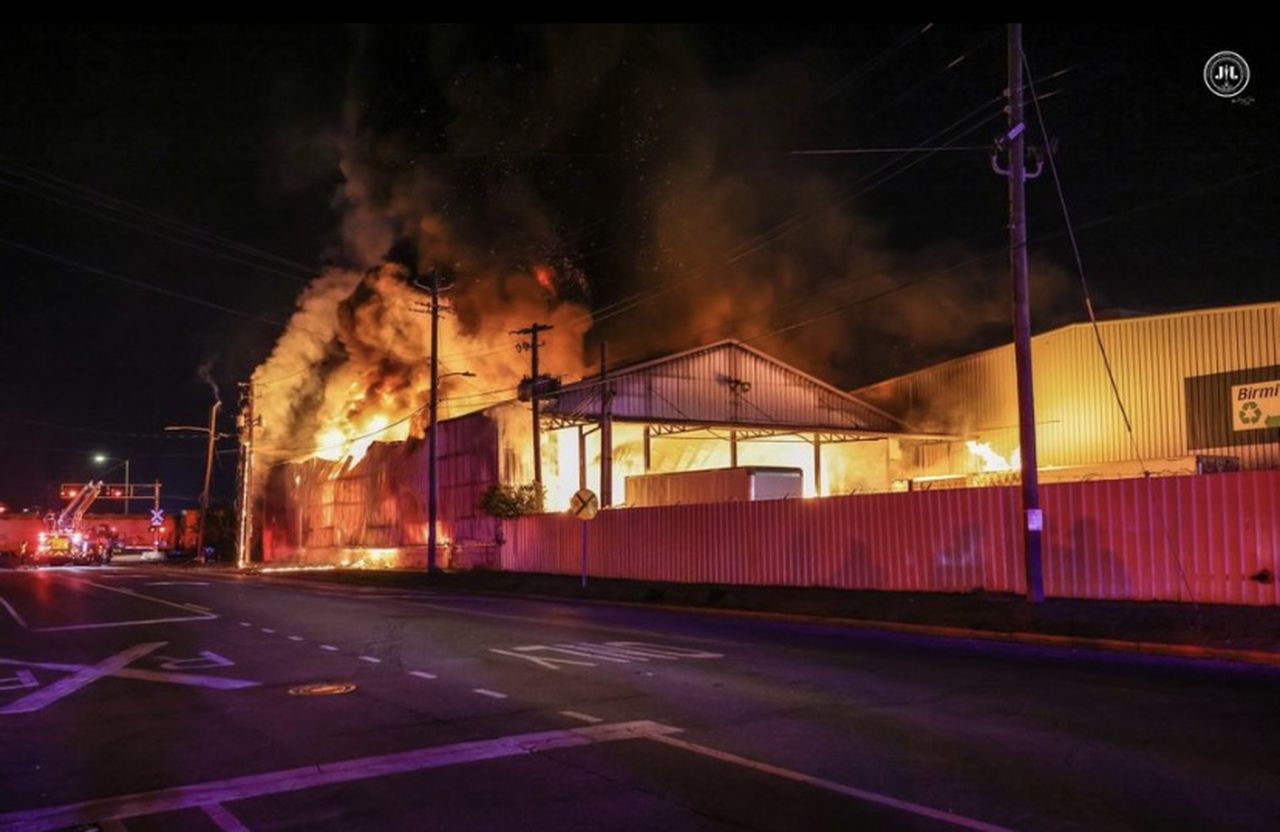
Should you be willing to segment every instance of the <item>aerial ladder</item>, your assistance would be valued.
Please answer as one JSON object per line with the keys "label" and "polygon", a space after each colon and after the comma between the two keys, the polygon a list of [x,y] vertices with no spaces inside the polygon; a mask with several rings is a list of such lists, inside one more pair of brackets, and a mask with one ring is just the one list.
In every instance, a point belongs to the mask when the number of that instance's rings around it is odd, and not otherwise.
{"label": "aerial ladder", "polygon": [[85,486],[73,492],[69,503],[55,516],[51,514],[48,519],[49,529],[39,534],[35,559],[37,563],[64,560],[75,562],[103,561],[106,557],[101,550],[91,545],[89,537],[82,529],[82,521],[85,514],[101,493],[104,486],[103,482],[90,480]]}

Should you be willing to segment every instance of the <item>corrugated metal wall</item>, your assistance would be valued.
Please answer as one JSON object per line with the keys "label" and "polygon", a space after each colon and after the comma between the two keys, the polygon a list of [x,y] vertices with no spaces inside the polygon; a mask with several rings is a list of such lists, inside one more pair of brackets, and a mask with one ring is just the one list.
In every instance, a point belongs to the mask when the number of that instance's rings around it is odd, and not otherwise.
{"label": "corrugated metal wall", "polygon": [[[600,577],[671,581],[893,590],[1023,592],[1017,490],[1005,487],[751,503],[715,504],[610,510],[588,523],[589,574]],[[1061,597],[1274,605],[1280,602],[1274,575],[1280,570],[1280,471],[1072,483],[1044,486],[1046,592]],[[580,521],[564,515],[541,515],[505,522],[506,543],[501,550],[502,569],[575,575],[580,569]]]}
{"label": "corrugated metal wall", "polygon": [[[1237,437],[1248,444],[1199,446],[1188,434],[1188,411],[1211,409],[1214,419],[1229,419],[1231,402],[1205,399],[1188,401],[1188,379],[1224,372],[1280,366],[1280,302],[1101,322],[1100,329],[1112,363],[1119,392],[1133,422],[1136,450],[1117,407],[1091,326],[1078,324],[1035,337],[1033,348],[1038,449],[1042,466],[1073,466],[1144,458],[1158,471],[1161,459],[1198,454],[1238,456],[1245,467],[1258,468],[1280,465],[1280,441],[1254,442],[1262,436]],[[1017,407],[1012,346],[1005,346],[945,363],[857,391],[858,395],[925,429],[978,435],[1006,457],[1017,443]],[[977,461],[963,452],[952,455],[961,470]]]}
{"label": "corrugated metal wall", "polygon": [[[264,494],[261,515],[264,560],[343,560],[343,549],[369,549],[422,548],[405,565],[424,559],[427,536],[427,445],[422,439],[396,443],[374,443],[364,458],[354,465],[315,459],[270,469]],[[492,518],[482,515],[478,507],[484,491],[498,479],[497,425],[483,411],[440,423],[439,460],[440,531],[449,541],[492,543],[496,529]]]}

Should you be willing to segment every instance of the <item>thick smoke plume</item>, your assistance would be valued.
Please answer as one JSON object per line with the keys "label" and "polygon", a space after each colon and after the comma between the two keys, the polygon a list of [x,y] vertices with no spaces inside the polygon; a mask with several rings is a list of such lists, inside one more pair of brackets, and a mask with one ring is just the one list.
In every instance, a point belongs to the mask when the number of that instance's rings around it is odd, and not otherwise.
{"label": "thick smoke plume", "polygon": [[[741,71],[711,66],[693,35],[670,28],[575,27],[494,29],[437,27],[427,30],[365,32],[337,148],[343,183],[335,201],[343,219],[338,261],[304,292],[287,331],[256,375],[263,461],[307,455],[345,456],[367,443],[419,433],[427,397],[428,355],[424,294],[409,279],[436,269],[455,278],[442,331],[442,373],[471,371],[476,378],[449,377],[442,385],[442,414],[454,416],[508,397],[529,367],[508,332],[538,321],[556,326],[546,337],[546,371],[572,379],[587,369],[585,340],[608,340],[613,358],[632,359],[731,337],[743,338],[838,384],[866,383],[971,348],[985,334],[1008,331],[1009,305],[1006,260],[1001,254],[1002,190],[981,156],[971,160],[974,186],[992,190],[991,237],[979,248],[935,238],[898,247],[889,241],[916,217],[875,210],[863,191],[871,165],[827,165],[786,152],[825,140],[819,125],[858,109],[861,88],[851,88],[831,111],[818,93],[831,80],[828,54],[745,61]],[[1065,297],[1062,275],[1032,259],[1036,319],[1046,323]],[[911,170],[893,184],[914,191],[916,205],[933,202],[929,176]],[[878,143],[865,124],[845,117],[840,141]],[[397,244],[416,253],[400,263],[386,260]],[[924,120],[931,131],[956,116],[948,111]],[[913,126],[889,132],[927,137]]]}

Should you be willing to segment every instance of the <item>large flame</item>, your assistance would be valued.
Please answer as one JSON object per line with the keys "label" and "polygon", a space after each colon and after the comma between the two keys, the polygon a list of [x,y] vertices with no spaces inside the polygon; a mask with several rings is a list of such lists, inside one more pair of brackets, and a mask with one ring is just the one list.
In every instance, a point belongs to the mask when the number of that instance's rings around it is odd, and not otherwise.
{"label": "large flame", "polygon": [[1007,459],[995,451],[989,443],[970,440],[966,442],[966,448],[980,460],[983,472],[997,472],[1017,470],[1021,468],[1021,461],[1020,448],[1014,448]]}
{"label": "large flame", "polygon": [[[262,417],[259,458],[266,464],[285,459],[318,458],[359,462],[374,442],[392,442],[425,435],[430,387],[429,296],[411,283],[408,268],[389,262],[358,276],[348,272],[331,272],[318,279],[301,298],[298,309],[270,358],[255,372],[256,408]],[[555,328],[542,336],[541,366],[545,372],[573,377],[583,373],[582,339],[591,319],[584,308],[548,295],[546,272],[519,270],[511,273],[489,273],[459,283],[447,294],[448,310],[440,315],[440,419],[456,417],[514,397],[517,383],[530,371],[526,360],[517,354],[511,331],[538,320]]]}

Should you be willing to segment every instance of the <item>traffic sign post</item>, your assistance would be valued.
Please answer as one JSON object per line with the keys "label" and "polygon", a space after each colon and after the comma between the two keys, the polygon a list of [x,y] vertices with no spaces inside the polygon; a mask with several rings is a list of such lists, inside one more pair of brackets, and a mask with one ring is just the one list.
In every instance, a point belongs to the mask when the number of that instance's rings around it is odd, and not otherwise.
{"label": "traffic sign post", "polygon": [[581,534],[581,586],[585,589],[587,585],[588,549],[587,521],[595,518],[599,511],[599,502],[597,497],[592,491],[584,488],[575,493],[571,499],[569,513],[579,518]]}

